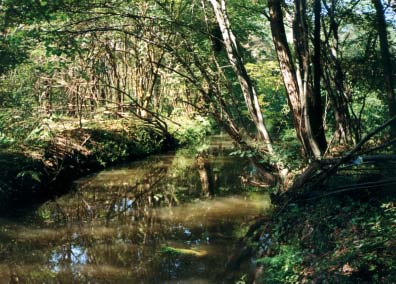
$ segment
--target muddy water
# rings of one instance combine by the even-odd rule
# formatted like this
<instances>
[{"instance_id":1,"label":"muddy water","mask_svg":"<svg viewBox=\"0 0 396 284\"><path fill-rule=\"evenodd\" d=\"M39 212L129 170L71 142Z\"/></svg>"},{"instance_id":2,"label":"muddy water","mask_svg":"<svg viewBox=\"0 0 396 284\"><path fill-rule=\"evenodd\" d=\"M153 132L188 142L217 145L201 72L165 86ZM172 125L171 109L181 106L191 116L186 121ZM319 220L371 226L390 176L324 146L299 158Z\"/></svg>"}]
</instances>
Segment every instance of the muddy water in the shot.
<instances>
[{"instance_id":1,"label":"muddy water","mask_svg":"<svg viewBox=\"0 0 396 284\"><path fill-rule=\"evenodd\" d=\"M224 274L227 260L232 253L235 242L244 232L244 225L259 214L265 214L270 207L268 195L250 192L240 181L240 175L253 170L248 162L228 155L231 146L223 136L217 136L210 140L203 155L197 155L197 149L183 149L175 153L156 156L149 159L110 169L76 181L70 193L55 200L44 204L23 218L0 220L0 284L5 283L236 283Z\"/></svg>"}]
</instances>

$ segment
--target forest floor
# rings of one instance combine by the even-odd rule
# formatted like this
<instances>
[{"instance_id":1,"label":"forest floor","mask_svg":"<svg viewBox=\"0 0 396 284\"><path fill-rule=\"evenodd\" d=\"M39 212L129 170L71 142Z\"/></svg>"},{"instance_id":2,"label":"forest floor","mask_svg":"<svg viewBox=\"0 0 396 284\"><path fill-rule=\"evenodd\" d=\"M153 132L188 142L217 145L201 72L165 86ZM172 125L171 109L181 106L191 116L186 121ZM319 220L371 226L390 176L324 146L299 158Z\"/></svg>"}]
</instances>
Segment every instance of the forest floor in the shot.
<instances>
[{"instance_id":1,"label":"forest floor","mask_svg":"<svg viewBox=\"0 0 396 284\"><path fill-rule=\"evenodd\" d=\"M320 197L298 199L276 206L272 217L263 224L250 238L250 245L256 254L257 264L255 283L396 283L396 191L393 184L364 190L360 190Z\"/></svg>"},{"instance_id":2,"label":"forest floor","mask_svg":"<svg viewBox=\"0 0 396 284\"><path fill-rule=\"evenodd\" d=\"M0 207L4 213L10 208L21 207L29 204L61 193L68 189L72 181L91 172L96 171L108 166L142 158L154 153L161 152L176 146L176 140L171 139L164 139L163 135L153 125L124 120L97 120L84 123L83 128L79 127L79 122L75 119L69 119L58 122L52 122L34 132L21 143L16 143L0 148Z\"/></svg>"}]
</instances>

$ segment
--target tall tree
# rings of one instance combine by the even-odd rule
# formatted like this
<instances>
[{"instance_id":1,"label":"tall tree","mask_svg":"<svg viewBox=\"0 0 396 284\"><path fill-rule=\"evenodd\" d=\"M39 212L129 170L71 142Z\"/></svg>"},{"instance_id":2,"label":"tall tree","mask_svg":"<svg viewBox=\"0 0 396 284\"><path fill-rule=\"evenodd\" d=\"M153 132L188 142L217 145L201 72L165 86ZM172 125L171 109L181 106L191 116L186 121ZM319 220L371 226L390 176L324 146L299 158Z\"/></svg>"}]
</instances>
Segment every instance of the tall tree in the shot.
<instances>
[{"instance_id":1,"label":"tall tree","mask_svg":"<svg viewBox=\"0 0 396 284\"><path fill-rule=\"evenodd\" d=\"M307 14L307 5L306 0L295 0L295 14L293 24L293 34L294 46L297 62L297 81L299 85L300 101L302 108L305 125L306 133L310 148L312 151L311 155L318 157L322 155L326 149L327 145L325 135L324 133L320 87L320 77L319 79L317 91L315 93L312 83L312 76L311 57L309 45L310 34L308 29ZM320 54L319 57L315 57L314 66L315 73L320 74L321 65ZM320 25L318 25L319 30L318 38L314 40L319 42L320 46Z\"/></svg>"},{"instance_id":2,"label":"tall tree","mask_svg":"<svg viewBox=\"0 0 396 284\"><path fill-rule=\"evenodd\" d=\"M245 101L248 111L258 131L262 137L270 154L273 154L273 149L270 137L265 124L258 98L255 88L247 72L243 62L242 57L239 51L235 35L232 31L228 17L224 0L209 0L213 8L222 36L228 59L238 79Z\"/></svg>"},{"instance_id":3,"label":"tall tree","mask_svg":"<svg viewBox=\"0 0 396 284\"><path fill-rule=\"evenodd\" d=\"M396 115L396 101L395 96L393 75L391 55L389 51L389 44L387 34L387 27L385 19L384 8L382 4L381 0L371 0L374 6L376 11L377 27L379 36L382 61L382 65L384 74L385 83L386 95L389 111L389 117L392 118ZM391 124L390 134L391 132L391 138L396 138L396 119ZM396 150L396 145L393 149Z\"/></svg>"},{"instance_id":4,"label":"tall tree","mask_svg":"<svg viewBox=\"0 0 396 284\"><path fill-rule=\"evenodd\" d=\"M354 135L356 140L360 140L359 136L358 126L354 127L351 122L351 114L349 108L351 98L345 93L345 76L341 61L340 41L339 32L339 28L341 20L338 14L339 19L336 19L336 7L337 0L329 0L331 1L322 0L326 13L323 17L323 29L325 37L324 42L324 48L328 51L323 53L322 59L327 67L322 69L322 76L324 83L324 88L326 89L329 96L334 114L335 126L335 141L339 142L343 140L348 143L353 141L352 135ZM326 26L326 21L328 21L328 30Z\"/></svg>"},{"instance_id":5,"label":"tall tree","mask_svg":"<svg viewBox=\"0 0 396 284\"><path fill-rule=\"evenodd\" d=\"M313 59L314 75L314 97L320 97L321 95L321 73L322 69L321 62L321 0L314 0L314 55Z\"/></svg>"},{"instance_id":6,"label":"tall tree","mask_svg":"<svg viewBox=\"0 0 396 284\"><path fill-rule=\"evenodd\" d=\"M295 1L295 19L293 25L293 31L296 55L298 64L295 66L290 48L287 40L281 4L281 1L269 0L268 2L270 23L273 40L277 54L280 67L287 93L288 102L292 113L294 125L299 139L302 143L305 152L307 156L320 157L324 152L327 146L326 140L324 134L323 122L320 96L316 97L313 92L312 88L310 70L310 59L308 41L309 40L307 28L306 15L306 2L302 0Z\"/></svg>"}]
</instances>

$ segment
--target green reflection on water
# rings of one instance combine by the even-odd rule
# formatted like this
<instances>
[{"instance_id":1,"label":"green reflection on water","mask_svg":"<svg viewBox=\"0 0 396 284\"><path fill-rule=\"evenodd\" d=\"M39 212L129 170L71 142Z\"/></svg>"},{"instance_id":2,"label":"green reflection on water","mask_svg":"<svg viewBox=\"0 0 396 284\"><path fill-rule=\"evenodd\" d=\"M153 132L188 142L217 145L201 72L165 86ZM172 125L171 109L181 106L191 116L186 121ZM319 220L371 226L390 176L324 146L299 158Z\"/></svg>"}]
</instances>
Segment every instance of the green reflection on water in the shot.
<instances>
[{"instance_id":1,"label":"green reflection on water","mask_svg":"<svg viewBox=\"0 0 396 284\"><path fill-rule=\"evenodd\" d=\"M204 155L197 155L193 151L184 149L173 154L159 155L144 161L136 162L122 167L110 169L76 181L71 193L43 205L33 214L20 221L1 220L0 236L0 279L6 283L222 283L217 277L223 272L241 224L266 211L270 206L268 195L245 193L239 177L248 163L226 155L231 143L219 136L216 140L211 140ZM175 253L164 253L164 248Z\"/></svg>"}]
</instances>

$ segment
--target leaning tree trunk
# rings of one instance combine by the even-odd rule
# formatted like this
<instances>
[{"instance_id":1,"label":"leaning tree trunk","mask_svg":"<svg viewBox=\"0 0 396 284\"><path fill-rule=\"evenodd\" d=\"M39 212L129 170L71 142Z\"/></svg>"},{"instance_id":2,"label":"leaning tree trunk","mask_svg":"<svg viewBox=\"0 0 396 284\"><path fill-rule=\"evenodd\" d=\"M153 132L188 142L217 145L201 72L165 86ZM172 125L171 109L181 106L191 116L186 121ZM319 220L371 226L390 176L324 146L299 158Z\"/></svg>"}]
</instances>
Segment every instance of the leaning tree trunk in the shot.
<instances>
[{"instance_id":1,"label":"leaning tree trunk","mask_svg":"<svg viewBox=\"0 0 396 284\"><path fill-rule=\"evenodd\" d=\"M387 36L387 28L385 19L384 10L381 0L372 0L373 4L375 7L377 19L377 25L380 42L380 46L385 83L386 94L389 111L390 118L396 117L396 104L394 86L392 65L391 56L389 50L389 44ZM391 124L390 133L392 138L396 138L396 119ZM393 149L396 150L396 144Z\"/></svg>"},{"instance_id":2,"label":"leaning tree trunk","mask_svg":"<svg viewBox=\"0 0 396 284\"><path fill-rule=\"evenodd\" d=\"M254 87L243 63L242 58L239 52L235 37L231 29L227 14L224 0L220 0L220 4L217 0L209 0L214 10L217 22L220 28L228 58L229 61L237 77L242 90L247 108L252 119L258 131L263 139L267 149L270 154L273 154L273 150L271 140L268 132L266 128L264 120L259 103L256 91Z\"/></svg>"}]
</instances>

